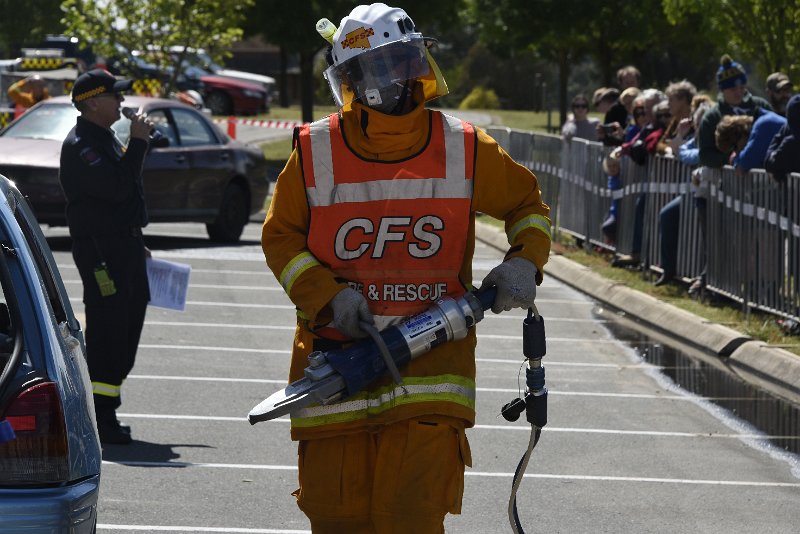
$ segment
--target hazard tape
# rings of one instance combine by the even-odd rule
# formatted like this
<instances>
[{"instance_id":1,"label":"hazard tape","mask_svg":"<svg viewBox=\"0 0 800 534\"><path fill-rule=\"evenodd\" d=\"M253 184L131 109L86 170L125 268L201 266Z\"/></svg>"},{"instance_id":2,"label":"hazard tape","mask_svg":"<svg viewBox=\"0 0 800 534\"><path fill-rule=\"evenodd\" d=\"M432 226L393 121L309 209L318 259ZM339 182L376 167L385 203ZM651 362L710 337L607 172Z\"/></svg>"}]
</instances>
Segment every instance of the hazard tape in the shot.
<instances>
[{"instance_id":1,"label":"hazard tape","mask_svg":"<svg viewBox=\"0 0 800 534\"><path fill-rule=\"evenodd\" d=\"M77 68L77 61L75 58L45 57L27 57L22 59L20 66L20 70L54 70L69 67Z\"/></svg>"},{"instance_id":2,"label":"hazard tape","mask_svg":"<svg viewBox=\"0 0 800 534\"><path fill-rule=\"evenodd\" d=\"M302 126L305 123L298 121L270 120L247 119L235 118L229 119L215 119L214 122L219 125L222 126L228 125L231 120L237 125L268 128L274 128L291 129Z\"/></svg>"},{"instance_id":3,"label":"hazard tape","mask_svg":"<svg viewBox=\"0 0 800 534\"><path fill-rule=\"evenodd\" d=\"M132 89L135 94L142 96L159 96L162 88L161 81L157 79L149 78L144 79L140 79L133 82Z\"/></svg>"},{"instance_id":4,"label":"hazard tape","mask_svg":"<svg viewBox=\"0 0 800 534\"><path fill-rule=\"evenodd\" d=\"M11 108L0 108L0 129L4 128L14 120L15 109Z\"/></svg>"}]
</instances>

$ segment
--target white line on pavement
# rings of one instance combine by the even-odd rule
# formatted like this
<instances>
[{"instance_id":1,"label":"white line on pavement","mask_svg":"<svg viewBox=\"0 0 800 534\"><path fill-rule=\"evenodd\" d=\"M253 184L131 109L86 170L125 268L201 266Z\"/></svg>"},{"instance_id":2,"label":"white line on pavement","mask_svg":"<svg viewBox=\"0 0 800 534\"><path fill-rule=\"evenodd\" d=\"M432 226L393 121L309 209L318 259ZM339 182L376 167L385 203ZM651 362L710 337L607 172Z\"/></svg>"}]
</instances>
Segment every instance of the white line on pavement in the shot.
<instances>
[{"instance_id":1,"label":"white line on pavement","mask_svg":"<svg viewBox=\"0 0 800 534\"><path fill-rule=\"evenodd\" d=\"M589 392L548 390L548 394L560 396L595 397L616 398L649 399L687 401L696 400L691 396L660 394ZM162 380L200 381L268 383L282 385L288 384L285 380L273 379L250 379L203 377L187 377L144 375L128 375L131 378ZM511 394L520 394L520 389L508 388L494 388L478 387L475 391L480 392ZM244 352L289 354L289 351L249 349L226 349L228 350ZM740 400L753 401L752 397L705 397L704 400L714 401L729 400ZM165 345L140 345L140 348L187 348L183 347ZM218 350L212 347L187 347L192 349L203 350Z\"/></svg>"},{"instance_id":2,"label":"white line on pavement","mask_svg":"<svg viewBox=\"0 0 800 534\"><path fill-rule=\"evenodd\" d=\"M236 324L214 323L182 322L156 321L146 321L144 325L165 326L173 326L188 327L192 326L208 328L230 328L254 330L262 329L267 330L289 330L293 331L296 329L296 325L288 326L280 326L256 324Z\"/></svg>"},{"instance_id":3,"label":"white line on pavement","mask_svg":"<svg viewBox=\"0 0 800 534\"><path fill-rule=\"evenodd\" d=\"M192 267L192 273L226 274L241 275L253 275L264 276L268 275L274 278L271 272L265 269L257 271L253 270L235 270L213 269L206 269L196 268ZM68 269L77 270L76 266L73 264L65 264L59 263L58 265L59 270Z\"/></svg>"},{"instance_id":4,"label":"white line on pavement","mask_svg":"<svg viewBox=\"0 0 800 534\"><path fill-rule=\"evenodd\" d=\"M215 284L200 284L190 283L188 287L191 289L221 289L232 290L255 291L267 291L284 292L283 288L279 286L249 286L237 285ZM74 280L71 279L62 281L66 284L82 284L82 280Z\"/></svg>"},{"instance_id":5,"label":"white line on pavement","mask_svg":"<svg viewBox=\"0 0 800 534\"><path fill-rule=\"evenodd\" d=\"M541 474L526 473L523 477L528 478L568 480L627 482L638 482L707 485L757 487L781 487L800 488L800 483L719 480L670 479L666 478L575 475ZM104 460L102 465L111 465L132 467L192 468L250 469L257 470L292 471L298 470L296 466L288 465L240 464L179 462L118 461L110 461ZM466 476L483 477L497 477L512 478L515 473L466 471Z\"/></svg>"},{"instance_id":6,"label":"white line on pavement","mask_svg":"<svg viewBox=\"0 0 800 534\"><path fill-rule=\"evenodd\" d=\"M215 527L179 526L153 525L132 525L110 524L97 524L96 527L98 531L109 530L128 530L152 532L197 532L220 533L251 534L311 534L310 530L265 529L245 528Z\"/></svg>"},{"instance_id":7,"label":"white line on pavement","mask_svg":"<svg viewBox=\"0 0 800 534\"><path fill-rule=\"evenodd\" d=\"M238 303L222 302L200 301L187 301L186 306L211 306L224 307L245 308L268 309L281 309L285 310L289 309L294 310L297 308L293 305L283 305L261 304ZM68 299L72 302L82 302L82 298L75 297Z\"/></svg>"},{"instance_id":8,"label":"white line on pavement","mask_svg":"<svg viewBox=\"0 0 800 534\"><path fill-rule=\"evenodd\" d=\"M624 369L644 369L648 370L655 369L667 369L667 367L653 365L648 363L626 364L600 363L576 362L565 362L549 360L545 360L545 367L558 366L578 367L601 368L605 368L617 370ZM481 358L476 358L476 362L491 363L504 363L521 365L525 362L521 359L503 359ZM688 367L670 367L670 369L683 368Z\"/></svg>"},{"instance_id":9,"label":"white line on pavement","mask_svg":"<svg viewBox=\"0 0 800 534\"><path fill-rule=\"evenodd\" d=\"M631 436L664 437L718 439L766 439L800 440L800 436L778 436L758 434L747 434L704 432L688 432L633 430L557 427L547 426L543 431L548 432L597 434ZM206 416L196 415L118 413L119 418L177 420L215 422L230 422L243 423L248 422L246 417ZM467 430L516 431L530 432L530 428L527 424L511 425L488 425L478 424ZM265 422L290 424L290 419L282 417Z\"/></svg>"},{"instance_id":10,"label":"white line on pavement","mask_svg":"<svg viewBox=\"0 0 800 534\"><path fill-rule=\"evenodd\" d=\"M211 377L168 376L148 375L129 375L127 379L163 380L188 381L215 382L255 383L262 384L270 384L287 385L287 380L263 379L231 378Z\"/></svg>"},{"instance_id":11,"label":"white line on pavement","mask_svg":"<svg viewBox=\"0 0 800 534\"><path fill-rule=\"evenodd\" d=\"M224 352L239 352L252 353L275 354L291 354L291 351L287 350L267 349L234 348L228 347L193 346L187 345L171 345L149 344L140 344L138 348L149 349L189 350Z\"/></svg>"}]
</instances>

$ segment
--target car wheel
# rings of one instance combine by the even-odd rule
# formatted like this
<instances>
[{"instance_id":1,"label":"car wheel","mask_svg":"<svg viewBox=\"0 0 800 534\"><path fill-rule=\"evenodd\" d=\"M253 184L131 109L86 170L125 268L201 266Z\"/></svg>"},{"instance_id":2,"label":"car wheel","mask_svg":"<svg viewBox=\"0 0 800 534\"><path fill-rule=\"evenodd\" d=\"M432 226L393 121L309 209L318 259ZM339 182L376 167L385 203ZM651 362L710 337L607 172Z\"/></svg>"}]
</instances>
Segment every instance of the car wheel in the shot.
<instances>
[{"instance_id":1,"label":"car wheel","mask_svg":"<svg viewBox=\"0 0 800 534\"><path fill-rule=\"evenodd\" d=\"M249 210L247 195L246 191L240 186L235 184L230 184L225 190L219 212L215 221L206 225L209 236L212 240L217 241L233 243L238 241L248 220Z\"/></svg>"},{"instance_id":2,"label":"car wheel","mask_svg":"<svg viewBox=\"0 0 800 534\"><path fill-rule=\"evenodd\" d=\"M213 115L230 115L232 112L232 103L230 97L222 92L218 91L213 91L206 99L206 105L211 111Z\"/></svg>"}]
</instances>

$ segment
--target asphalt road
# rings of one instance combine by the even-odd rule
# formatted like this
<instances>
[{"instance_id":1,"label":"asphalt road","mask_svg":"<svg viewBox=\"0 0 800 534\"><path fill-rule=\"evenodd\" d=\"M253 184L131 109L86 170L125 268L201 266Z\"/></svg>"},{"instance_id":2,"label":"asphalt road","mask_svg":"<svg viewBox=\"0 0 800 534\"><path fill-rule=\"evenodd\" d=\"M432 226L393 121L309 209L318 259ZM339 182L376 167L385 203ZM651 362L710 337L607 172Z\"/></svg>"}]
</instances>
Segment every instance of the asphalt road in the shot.
<instances>
[{"instance_id":1,"label":"asphalt road","mask_svg":"<svg viewBox=\"0 0 800 534\"><path fill-rule=\"evenodd\" d=\"M290 494L296 487L296 445L290 441L288 419L250 426L245 420L249 409L286 383L294 320L293 307L265 265L259 246L260 226L250 223L240 246L216 246L208 242L202 224L153 224L144 232L155 257L191 264L192 271L186 312L149 308L136 365L124 388L120 419L133 427L134 444L105 447L99 513L99 532L309 533L309 525ZM549 419L517 497L526 532L683 532L728 533L738 531L794 534L800 521L800 469L798 459L765 447L755 431L704 401L674 388L658 371L609 334L594 302L550 277L538 290L538 308L546 320L548 338L547 381L550 390ZM529 438L525 422L508 423L498 416L500 406L517 396L521 353L521 311L486 317L479 328L477 426L468 432L475 464L467 473L463 514L446 518L447 532L477 534L509 532L506 509L512 474ZM45 229L77 313L82 313L80 280L71 260L65 228ZM502 259L501 253L479 243L474 262L476 282Z\"/></svg>"}]
</instances>

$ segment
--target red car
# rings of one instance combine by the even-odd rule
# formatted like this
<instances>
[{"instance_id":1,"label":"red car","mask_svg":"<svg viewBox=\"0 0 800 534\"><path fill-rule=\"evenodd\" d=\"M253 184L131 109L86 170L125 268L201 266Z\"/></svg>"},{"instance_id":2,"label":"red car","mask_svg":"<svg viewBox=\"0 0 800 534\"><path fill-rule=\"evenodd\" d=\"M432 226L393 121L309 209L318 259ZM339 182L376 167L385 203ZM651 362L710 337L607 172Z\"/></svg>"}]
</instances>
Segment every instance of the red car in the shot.
<instances>
[{"instance_id":1,"label":"red car","mask_svg":"<svg viewBox=\"0 0 800 534\"><path fill-rule=\"evenodd\" d=\"M202 81L204 88L204 102L214 115L251 115L268 112L268 95L262 86L256 84L213 75L203 75L198 78Z\"/></svg>"}]
</instances>

